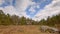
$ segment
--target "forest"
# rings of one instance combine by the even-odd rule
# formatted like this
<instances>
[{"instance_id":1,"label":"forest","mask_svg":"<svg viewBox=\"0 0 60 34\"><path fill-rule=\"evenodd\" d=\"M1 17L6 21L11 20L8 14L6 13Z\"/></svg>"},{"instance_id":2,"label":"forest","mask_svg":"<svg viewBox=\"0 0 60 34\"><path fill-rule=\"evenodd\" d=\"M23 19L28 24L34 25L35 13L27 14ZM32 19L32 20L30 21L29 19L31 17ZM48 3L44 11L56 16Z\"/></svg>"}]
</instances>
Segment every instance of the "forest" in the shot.
<instances>
[{"instance_id":1,"label":"forest","mask_svg":"<svg viewBox=\"0 0 60 34\"><path fill-rule=\"evenodd\" d=\"M16 15L5 14L1 9L0 12L0 25L44 25L53 26L60 25L60 14L53 16L52 17L48 16L47 20L43 19L39 21L35 21L31 19L27 18L23 17L25 16L20 17Z\"/></svg>"}]
</instances>

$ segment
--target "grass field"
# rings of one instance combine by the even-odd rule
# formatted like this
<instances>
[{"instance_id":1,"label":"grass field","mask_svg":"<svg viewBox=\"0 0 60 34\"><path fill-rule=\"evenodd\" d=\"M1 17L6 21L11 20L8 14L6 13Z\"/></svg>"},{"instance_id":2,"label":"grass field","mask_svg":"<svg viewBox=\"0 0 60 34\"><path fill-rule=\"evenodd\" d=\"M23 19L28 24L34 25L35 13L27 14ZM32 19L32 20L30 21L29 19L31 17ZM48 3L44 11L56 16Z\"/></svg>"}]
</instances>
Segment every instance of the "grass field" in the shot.
<instances>
[{"instance_id":1,"label":"grass field","mask_svg":"<svg viewBox=\"0 0 60 34\"><path fill-rule=\"evenodd\" d=\"M44 33L40 31L40 25L19 25L21 26L17 25L19 26L14 25L16 26L11 25L9 26L0 26L0 34L50 34L52 33L48 33L44 32Z\"/></svg>"}]
</instances>

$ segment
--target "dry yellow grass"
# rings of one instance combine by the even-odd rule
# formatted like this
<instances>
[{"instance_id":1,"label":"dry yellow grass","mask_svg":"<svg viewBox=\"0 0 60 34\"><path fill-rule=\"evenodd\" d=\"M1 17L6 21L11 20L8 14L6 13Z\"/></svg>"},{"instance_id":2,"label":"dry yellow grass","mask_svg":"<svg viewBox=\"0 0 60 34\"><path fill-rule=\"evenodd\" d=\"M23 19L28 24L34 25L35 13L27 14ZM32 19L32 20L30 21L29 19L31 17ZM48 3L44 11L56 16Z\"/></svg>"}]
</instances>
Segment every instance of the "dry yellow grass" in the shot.
<instances>
[{"instance_id":1,"label":"dry yellow grass","mask_svg":"<svg viewBox=\"0 0 60 34\"><path fill-rule=\"evenodd\" d=\"M48 33L44 33L40 32L39 28L41 27L38 25L22 25L18 26L20 25L16 26L11 25L9 26L0 26L0 34L50 34Z\"/></svg>"}]
</instances>

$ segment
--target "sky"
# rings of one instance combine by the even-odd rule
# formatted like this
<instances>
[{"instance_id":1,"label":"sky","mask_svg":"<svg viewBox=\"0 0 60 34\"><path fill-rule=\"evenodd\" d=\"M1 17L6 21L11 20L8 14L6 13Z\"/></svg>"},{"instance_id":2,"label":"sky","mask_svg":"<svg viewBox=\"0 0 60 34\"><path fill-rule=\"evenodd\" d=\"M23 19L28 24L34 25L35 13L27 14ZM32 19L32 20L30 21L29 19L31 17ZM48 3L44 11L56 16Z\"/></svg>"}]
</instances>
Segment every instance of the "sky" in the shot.
<instances>
[{"instance_id":1,"label":"sky","mask_svg":"<svg viewBox=\"0 0 60 34\"><path fill-rule=\"evenodd\" d=\"M54 15L56 15L60 13L60 0L0 0L0 10L4 10L2 11L6 14L9 13L11 15L15 15L13 14L20 16L20 17L23 16L27 18L30 18L34 20L38 20L38 21L42 19L47 19L49 15L51 17Z\"/></svg>"}]
</instances>

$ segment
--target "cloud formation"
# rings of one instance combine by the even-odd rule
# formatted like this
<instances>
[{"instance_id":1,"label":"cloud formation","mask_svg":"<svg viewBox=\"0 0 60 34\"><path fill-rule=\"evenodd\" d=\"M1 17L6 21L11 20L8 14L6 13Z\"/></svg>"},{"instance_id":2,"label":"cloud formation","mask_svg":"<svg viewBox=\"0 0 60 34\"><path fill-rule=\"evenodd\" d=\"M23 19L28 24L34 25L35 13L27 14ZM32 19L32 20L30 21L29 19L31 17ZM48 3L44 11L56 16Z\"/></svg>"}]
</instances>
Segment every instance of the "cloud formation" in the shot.
<instances>
[{"instance_id":1,"label":"cloud formation","mask_svg":"<svg viewBox=\"0 0 60 34\"><path fill-rule=\"evenodd\" d=\"M48 16L53 17L51 16L56 15L60 13L60 0L53 0L50 4L45 6L44 9L39 11L35 16L35 17L32 18L35 20L47 19Z\"/></svg>"},{"instance_id":2,"label":"cloud formation","mask_svg":"<svg viewBox=\"0 0 60 34\"><path fill-rule=\"evenodd\" d=\"M0 5L4 3L5 1L4 0L0 0Z\"/></svg>"},{"instance_id":3,"label":"cloud formation","mask_svg":"<svg viewBox=\"0 0 60 34\"><path fill-rule=\"evenodd\" d=\"M31 5L31 3L33 4L30 0L0 0L0 2L1 3L0 6L2 6L2 7L0 7L0 10L3 10L7 14L8 13L12 15L15 14L19 16L30 17L26 15L25 9L27 8L27 6ZM17 1L15 3L13 3L13 1ZM13 6L13 4L16 4ZM5 2L3 3L3 1ZM6 7L5 5L7 5ZM8 3L9 3L9 4ZM3 7L4 6L4 7Z\"/></svg>"},{"instance_id":4,"label":"cloud formation","mask_svg":"<svg viewBox=\"0 0 60 34\"><path fill-rule=\"evenodd\" d=\"M19 16L23 16L28 18L29 17L30 18L30 16L28 15L30 13L30 15L35 17L32 17L33 20L38 20L38 21L40 20L43 19L43 18L46 19L49 15L51 18L53 15L56 15L60 13L60 0L52 0L52 2L51 3L49 3L50 0L48 1L48 0L43 0L43 1L42 0L39 0L39 1L34 0L33 2L32 0L0 0L0 6L2 6L2 7L0 7L0 10L3 10L5 14L6 13L6 14L8 13L12 15L15 14ZM26 10L30 6L31 6L29 10L30 12L26 12ZM32 15L33 13L34 15ZM13 1L15 1L13 2ZM45 2L43 3L43 2ZM41 2L40 2L41 1ZM46 1L46 2L45 1ZM48 1L48 2L47 1ZM42 4L41 4L42 3ZM3 7L4 6L4 7ZM42 8L43 8L43 9ZM28 13L28 14L27 13Z\"/></svg>"}]
</instances>

